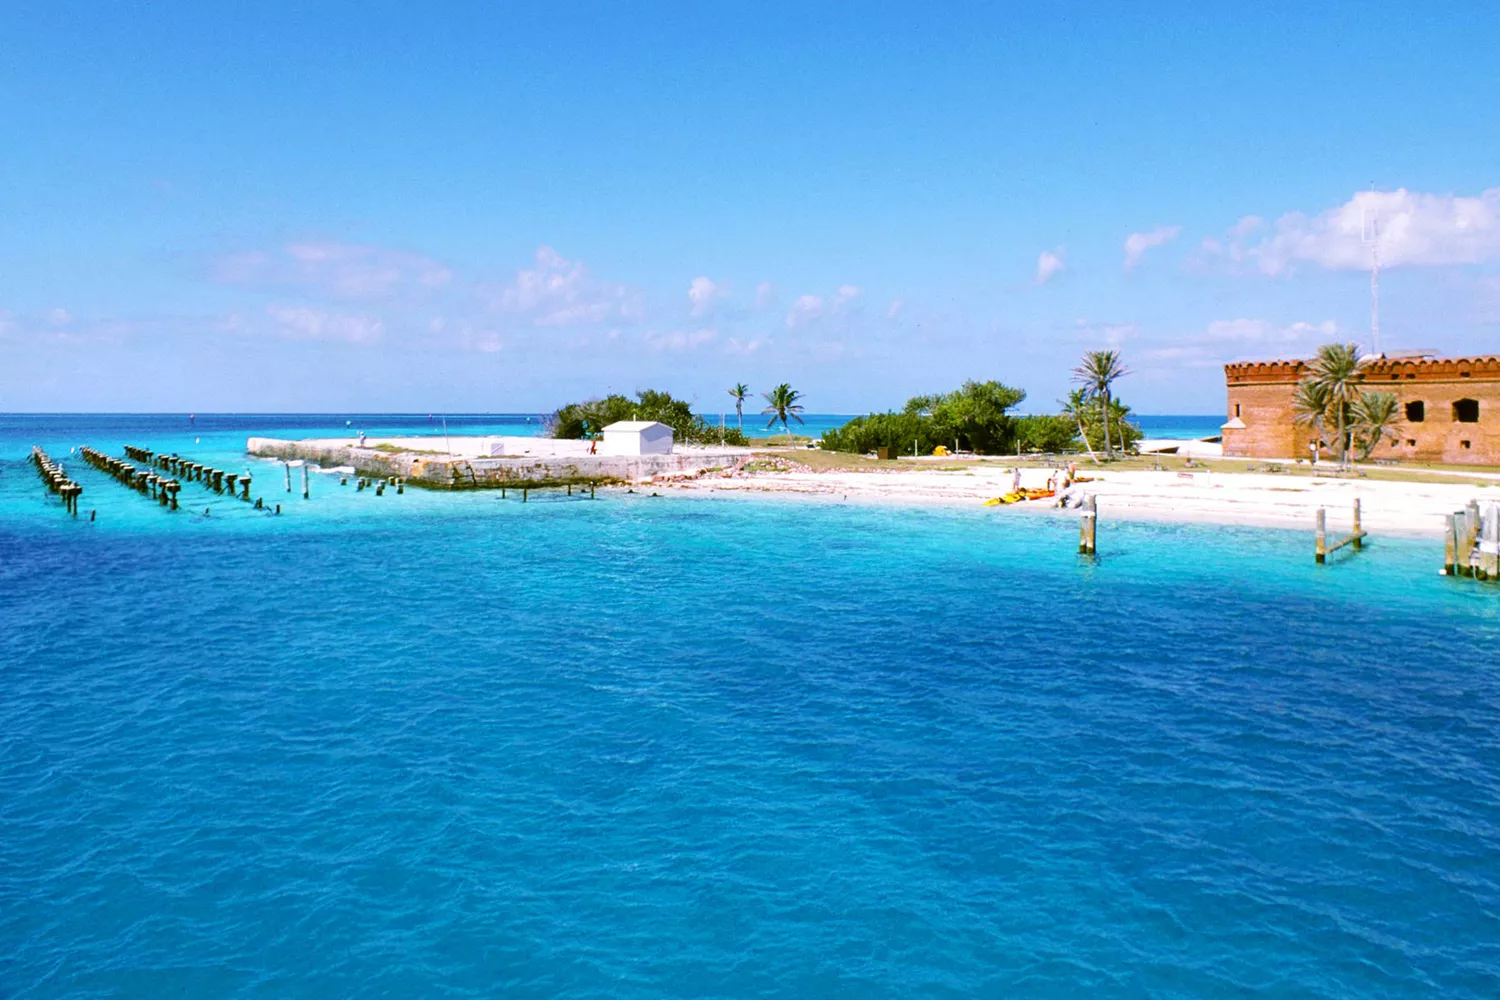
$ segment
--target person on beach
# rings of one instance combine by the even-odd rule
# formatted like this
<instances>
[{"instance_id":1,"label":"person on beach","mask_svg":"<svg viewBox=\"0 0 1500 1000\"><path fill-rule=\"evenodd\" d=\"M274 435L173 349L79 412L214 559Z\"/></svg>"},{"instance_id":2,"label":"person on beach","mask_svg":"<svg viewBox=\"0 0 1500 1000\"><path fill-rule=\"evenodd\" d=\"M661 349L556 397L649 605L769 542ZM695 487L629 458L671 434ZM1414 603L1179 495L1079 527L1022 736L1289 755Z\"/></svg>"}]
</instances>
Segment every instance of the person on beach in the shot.
<instances>
[{"instance_id":1,"label":"person on beach","mask_svg":"<svg viewBox=\"0 0 1500 1000\"><path fill-rule=\"evenodd\" d=\"M358 446L362 448L365 446L366 440L366 433L362 430L358 432Z\"/></svg>"},{"instance_id":2,"label":"person on beach","mask_svg":"<svg viewBox=\"0 0 1500 1000\"><path fill-rule=\"evenodd\" d=\"M1011 493L1019 493L1021 489L1021 468L1018 466L1013 469L1012 488Z\"/></svg>"}]
</instances>

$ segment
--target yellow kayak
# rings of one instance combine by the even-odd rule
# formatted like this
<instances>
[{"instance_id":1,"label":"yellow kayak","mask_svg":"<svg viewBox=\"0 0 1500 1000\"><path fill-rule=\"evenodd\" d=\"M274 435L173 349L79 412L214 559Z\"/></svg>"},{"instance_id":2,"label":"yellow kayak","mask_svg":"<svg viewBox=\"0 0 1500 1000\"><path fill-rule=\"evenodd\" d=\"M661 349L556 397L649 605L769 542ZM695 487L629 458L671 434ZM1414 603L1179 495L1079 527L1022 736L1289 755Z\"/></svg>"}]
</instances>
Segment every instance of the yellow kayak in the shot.
<instances>
[{"instance_id":1,"label":"yellow kayak","mask_svg":"<svg viewBox=\"0 0 1500 1000\"><path fill-rule=\"evenodd\" d=\"M983 505L988 506L1006 505L1024 501L1048 498L1055 496L1055 491L1046 489L1029 489L1018 492L1008 493L1002 496L986 500Z\"/></svg>"}]
</instances>

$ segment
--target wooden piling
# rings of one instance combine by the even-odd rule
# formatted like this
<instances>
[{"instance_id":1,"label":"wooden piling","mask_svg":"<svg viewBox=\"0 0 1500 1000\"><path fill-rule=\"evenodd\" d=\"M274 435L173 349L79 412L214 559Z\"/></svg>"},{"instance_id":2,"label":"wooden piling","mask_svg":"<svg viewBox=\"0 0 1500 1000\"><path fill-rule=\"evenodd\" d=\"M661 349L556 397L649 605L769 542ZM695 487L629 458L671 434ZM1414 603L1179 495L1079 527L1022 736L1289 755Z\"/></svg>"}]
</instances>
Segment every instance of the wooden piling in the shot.
<instances>
[{"instance_id":1,"label":"wooden piling","mask_svg":"<svg viewBox=\"0 0 1500 1000\"><path fill-rule=\"evenodd\" d=\"M595 483L592 481L590 481L590 496L591 500L595 498Z\"/></svg>"},{"instance_id":2,"label":"wooden piling","mask_svg":"<svg viewBox=\"0 0 1500 1000\"><path fill-rule=\"evenodd\" d=\"M1097 502L1095 496L1091 495L1086 499L1083 512L1080 517L1080 533L1079 554L1092 556L1096 554Z\"/></svg>"},{"instance_id":3,"label":"wooden piling","mask_svg":"<svg viewBox=\"0 0 1500 1000\"><path fill-rule=\"evenodd\" d=\"M1361 503L1360 499L1356 497L1353 502L1353 527L1352 546L1355 551L1361 550L1364 534L1361 523Z\"/></svg>"},{"instance_id":4,"label":"wooden piling","mask_svg":"<svg viewBox=\"0 0 1500 1000\"><path fill-rule=\"evenodd\" d=\"M291 493L292 488L290 472L290 466L289 462L284 462L285 490L287 493Z\"/></svg>"},{"instance_id":5,"label":"wooden piling","mask_svg":"<svg viewBox=\"0 0 1500 1000\"><path fill-rule=\"evenodd\" d=\"M1479 560L1476 575L1482 580L1495 581L1500 578L1500 508L1491 503L1484 511L1480 522L1479 545Z\"/></svg>"},{"instance_id":6,"label":"wooden piling","mask_svg":"<svg viewBox=\"0 0 1500 1000\"><path fill-rule=\"evenodd\" d=\"M301 468L302 474L302 494L304 499L310 499L308 466L304 463Z\"/></svg>"},{"instance_id":7,"label":"wooden piling","mask_svg":"<svg viewBox=\"0 0 1500 1000\"><path fill-rule=\"evenodd\" d=\"M1475 545L1475 529L1477 522L1477 514L1472 520L1467 509L1454 513L1454 519L1457 537L1455 567L1456 575L1470 577L1474 575L1473 560Z\"/></svg>"},{"instance_id":8,"label":"wooden piling","mask_svg":"<svg viewBox=\"0 0 1500 1000\"><path fill-rule=\"evenodd\" d=\"M1444 551L1444 574L1450 576L1457 575L1457 542L1459 534L1459 523L1457 514L1449 514L1445 520Z\"/></svg>"},{"instance_id":9,"label":"wooden piling","mask_svg":"<svg viewBox=\"0 0 1500 1000\"><path fill-rule=\"evenodd\" d=\"M1326 561L1327 548L1326 543L1326 512L1325 508L1319 508L1316 512L1315 562L1323 565Z\"/></svg>"}]
</instances>

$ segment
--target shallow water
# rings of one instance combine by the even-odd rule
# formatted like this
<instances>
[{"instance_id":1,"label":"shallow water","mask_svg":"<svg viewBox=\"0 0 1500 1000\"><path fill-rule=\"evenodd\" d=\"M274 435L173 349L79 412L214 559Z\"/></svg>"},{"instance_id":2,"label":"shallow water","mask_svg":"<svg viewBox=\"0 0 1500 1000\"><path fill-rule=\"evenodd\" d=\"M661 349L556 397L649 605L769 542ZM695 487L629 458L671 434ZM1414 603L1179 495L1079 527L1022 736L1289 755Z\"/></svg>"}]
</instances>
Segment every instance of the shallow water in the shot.
<instances>
[{"instance_id":1,"label":"shallow water","mask_svg":"<svg viewBox=\"0 0 1500 1000\"><path fill-rule=\"evenodd\" d=\"M1494 997L1500 990L1500 592L1439 577L1433 543L1379 539L1361 555L1313 567L1306 533L1106 522L1097 564L1078 560L1074 522L976 507L942 510L747 499L658 499L609 491L596 500L356 491L315 475L311 500L287 493L273 464L247 462L279 518L187 485L174 515L64 456L69 444L166 446L216 459L242 447L244 426L203 434L117 418L74 418L66 427L4 419L0 439L0 996L549 996L855 995ZM67 519L23 459L34 437L68 465L97 521Z\"/></svg>"}]
</instances>

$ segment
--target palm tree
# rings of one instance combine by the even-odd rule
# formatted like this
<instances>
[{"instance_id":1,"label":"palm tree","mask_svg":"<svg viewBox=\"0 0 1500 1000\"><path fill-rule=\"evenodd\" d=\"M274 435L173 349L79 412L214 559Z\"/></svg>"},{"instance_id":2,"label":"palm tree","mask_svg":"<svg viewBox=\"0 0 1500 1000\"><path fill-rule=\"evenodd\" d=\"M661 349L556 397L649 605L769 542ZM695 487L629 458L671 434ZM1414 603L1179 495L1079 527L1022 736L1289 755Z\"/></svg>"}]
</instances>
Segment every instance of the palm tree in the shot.
<instances>
[{"instance_id":1,"label":"palm tree","mask_svg":"<svg viewBox=\"0 0 1500 1000\"><path fill-rule=\"evenodd\" d=\"M1359 385L1363 380L1363 369L1368 361L1360 357L1358 347L1354 343L1321 345L1310 365L1310 379L1328 393L1328 404L1335 418L1338 435L1338 445L1342 461L1348 461L1351 444L1351 408L1359 401L1361 394Z\"/></svg>"},{"instance_id":2,"label":"palm tree","mask_svg":"<svg viewBox=\"0 0 1500 1000\"><path fill-rule=\"evenodd\" d=\"M789 444L793 441L789 426L788 419L797 419L799 423L803 422L800 415L804 408L798 401L803 395L784 382L774 388L771 392L762 394L768 404L761 415L771 414L771 418L767 425L768 429L780 420L786 432Z\"/></svg>"},{"instance_id":3,"label":"palm tree","mask_svg":"<svg viewBox=\"0 0 1500 1000\"><path fill-rule=\"evenodd\" d=\"M744 401L750 391L748 386L742 383L738 383L727 392L735 399L737 418L741 434L743 434L743 415L742 410Z\"/></svg>"},{"instance_id":4,"label":"palm tree","mask_svg":"<svg viewBox=\"0 0 1500 1000\"><path fill-rule=\"evenodd\" d=\"M1324 433L1324 423L1329 411L1329 396L1325 386L1310 379L1304 379L1298 383L1292 397L1295 424L1308 427L1312 430L1314 447L1313 464L1318 464Z\"/></svg>"},{"instance_id":5,"label":"palm tree","mask_svg":"<svg viewBox=\"0 0 1500 1000\"><path fill-rule=\"evenodd\" d=\"M1099 459L1095 454L1088 439L1084 423L1084 415L1088 407L1088 401L1084 391L1075 389L1070 392L1067 401L1061 401L1063 408L1062 414L1066 417L1071 417L1076 423L1078 430L1078 436L1087 450L1091 459L1095 464L1099 464Z\"/></svg>"},{"instance_id":6,"label":"palm tree","mask_svg":"<svg viewBox=\"0 0 1500 1000\"><path fill-rule=\"evenodd\" d=\"M1101 398L1104 418L1104 447L1107 458L1113 456L1110 433L1111 398L1113 382L1131 372L1124 367L1118 350L1086 351L1080 364L1073 369L1073 381L1082 385L1086 396Z\"/></svg>"},{"instance_id":7,"label":"palm tree","mask_svg":"<svg viewBox=\"0 0 1500 1000\"><path fill-rule=\"evenodd\" d=\"M1352 407L1353 423L1358 432L1361 462L1366 460L1383 438L1399 439L1399 430L1401 423L1399 402L1395 393L1375 391L1361 394L1360 398Z\"/></svg>"}]
</instances>

